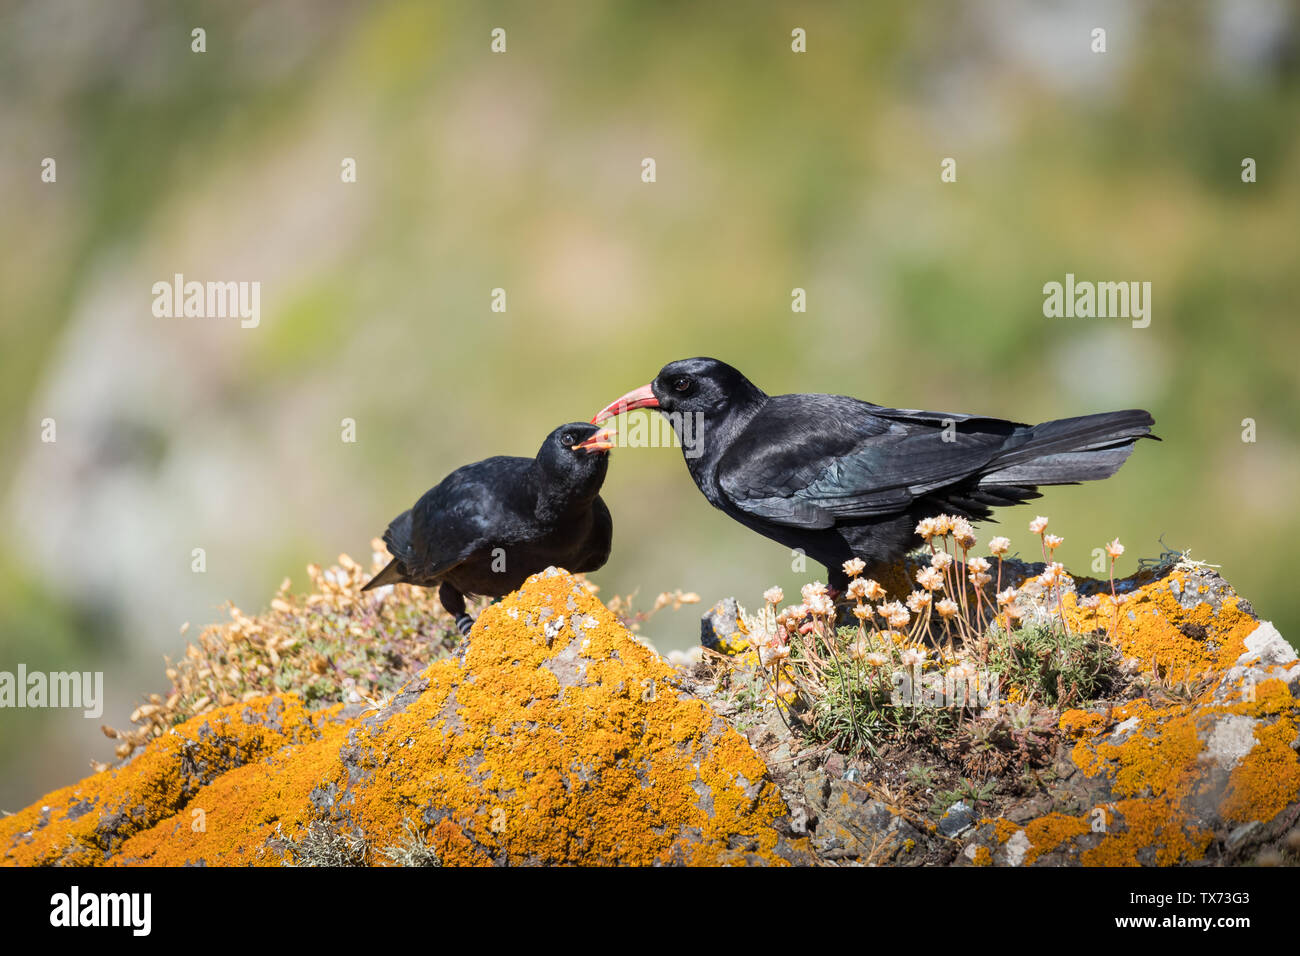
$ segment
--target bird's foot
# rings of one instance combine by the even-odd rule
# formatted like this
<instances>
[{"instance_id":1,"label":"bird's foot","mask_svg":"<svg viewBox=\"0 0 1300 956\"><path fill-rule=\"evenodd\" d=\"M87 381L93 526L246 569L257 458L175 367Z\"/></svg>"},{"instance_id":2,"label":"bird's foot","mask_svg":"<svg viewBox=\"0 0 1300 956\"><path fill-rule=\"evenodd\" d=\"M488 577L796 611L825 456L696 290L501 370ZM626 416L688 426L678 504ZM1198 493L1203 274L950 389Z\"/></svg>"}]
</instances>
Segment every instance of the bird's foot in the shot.
<instances>
[{"instance_id":1,"label":"bird's foot","mask_svg":"<svg viewBox=\"0 0 1300 956\"><path fill-rule=\"evenodd\" d=\"M456 626L459 632L463 636L468 636L474 623L474 619L466 613L464 613L456 617Z\"/></svg>"}]
</instances>

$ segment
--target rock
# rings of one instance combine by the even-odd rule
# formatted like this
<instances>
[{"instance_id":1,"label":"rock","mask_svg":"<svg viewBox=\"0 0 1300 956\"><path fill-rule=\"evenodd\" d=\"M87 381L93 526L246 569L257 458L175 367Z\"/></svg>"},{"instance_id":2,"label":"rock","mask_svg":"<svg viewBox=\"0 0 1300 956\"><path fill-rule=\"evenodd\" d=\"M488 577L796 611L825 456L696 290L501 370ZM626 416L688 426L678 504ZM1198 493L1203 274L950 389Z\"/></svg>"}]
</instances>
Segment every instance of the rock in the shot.
<instances>
[{"instance_id":1,"label":"rock","mask_svg":"<svg viewBox=\"0 0 1300 956\"><path fill-rule=\"evenodd\" d=\"M1052 853L1052 861L1090 865L1167 865L1231 860L1218 847L1244 852L1252 843L1281 835L1300 811L1300 760L1288 744L1295 736L1300 706L1284 678L1295 653L1270 624L1261 624L1216 573L1203 567L1177 566L1132 594L1115 638L1120 654L1144 661L1147 674L1157 671L1182 682L1178 694L1155 693L1108 707L1105 717L1069 712L1061 716L1071 759L1082 772L1055 796L1053 810L1021 822L1031 849L1023 857L1028 865ZM1079 630L1106 623L1104 612L1094 617L1073 615ZM1071 792L1084 813L1056 811ZM1249 825L1256 821L1276 821L1256 828Z\"/></svg>"},{"instance_id":2,"label":"rock","mask_svg":"<svg viewBox=\"0 0 1300 956\"><path fill-rule=\"evenodd\" d=\"M1231 850L1235 850L1241 846L1246 840L1250 836L1261 827L1260 821L1252 821L1233 830L1228 836L1226 842L1227 847Z\"/></svg>"},{"instance_id":3,"label":"rock","mask_svg":"<svg viewBox=\"0 0 1300 956\"><path fill-rule=\"evenodd\" d=\"M717 651L731 644L731 639L738 633L740 613L738 604L735 598L726 598L714 605L701 619L701 644L706 648Z\"/></svg>"},{"instance_id":4,"label":"rock","mask_svg":"<svg viewBox=\"0 0 1300 956\"><path fill-rule=\"evenodd\" d=\"M834 862L924 859L928 862L1007 866L1228 864L1254 858L1262 848L1280 847L1300 814L1300 707L1293 682L1300 674L1300 661L1273 627L1259 623L1248 606L1212 569L1181 565L1138 574L1135 582L1118 582L1117 591L1127 596L1117 629L1109 603L1066 595L1064 611L1073 632L1112 634L1116 661L1129 660L1134 666L1119 671L1117 696L1051 717L1060 733L1028 780L999 781L1014 792L1030 781L1031 793L983 801L975 812L957 803L930 829L913 827L917 847L906 857L885 842L890 831L881 810L906 819L905 813L878 800L846 798L843 758L831 755L820 773L830 777L804 793L818 800L819 822L809 830L818 858ZM904 753L890 763L873 760L865 781L887 780L892 790L918 757ZM939 842L956 837L966 844L944 857ZM903 790L914 802L931 797L937 788ZM1096 595L1099 584L1080 580L1078 594Z\"/></svg>"},{"instance_id":5,"label":"rock","mask_svg":"<svg viewBox=\"0 0 1300 956\"><path fill-rule=\"evenodd\" d=\"M820 859L831 861L850 860L883 862L909 852L922 836L919 830L881 801L869 797L862 788L836 780L830 786L829 792L822 806L812 844Z\"/></svg>"},{"instance_id":6,"label":"rock","mask_svg":"<svg viewBox=\"0 0 1300 956\"><path fill-rule=\"evenodd\" d=\"M1136 717L1132 717L1119 723L1112 731L1110 735L1112 743L1120 743L1126 738L1130 732L1137 728L1140 723L1140 718Z\"/></svg>"},{"instance_id":7,"label":"rock","mask_svg":"<svg viewBox=\"0 0 1300 956\"><path fill-rule=\"evenodd\" d=\"M1285 681L1293 697L1300 698L1300 663L1286 670L1281 678Z\"/></svg>"},{"instance_id":8,"label":"rock","mask_svg":"<svg viewBox=\"0 0 1300 956\"><path fill-rule=\"evenodd\" d=\"M1282 636L1270 622L1262 622L1244 641L1246 652L1239 656L1236 662L1240 665L1254 664L1264 667L1270 667L1278 665L1288 665L1297 660L1297 652Z\"/></svg>"},{"instance_id":9,"label":"rock","mask_svg":"<svg viewBox=\"0 0 1300 956\"><path fill-rule=\"evenodd\" d=\"M8 864L142 863L151 865L315 862L371 864L418 860L454 865L651 864L779 864L811 861L805 840L786 839L788 811L758 754L704 702L673 689L674 670L642 645L575 578L553 569L530 578L522 589L481 613L462 657L438 660L390 700L358 717L344 718L339 705L310 713L292 693L259 698L195 717L153 741L129 764L94 775L0 821L0 853Z\"/></svg>"},{"instance_id":10,"label":"rock","mask_svg":"<svg viewBox=\"0 0 1300 956\"><path fill-rule=\"evenodd\" d=\"M1051 798L1044 794L1039 794L1023 802L1018 803L1009 808L1004 814L1004 818L1012 823L1024 824L1051 811Z\"/></svg>"},{"instance_id":11,"label":"rock","mask_svg":"<svg viewBox=\"0 0 1300 956\"><path fill-rule=\"evenodd\" d=\"M1256 745L1254 730L1259 721L1247 716L1235 715L1227 715L1216 721L1206 738L1205 748L1200 756L1202 760L1211 761L1224 770L1232 770Z\"/></svg>"},{"instance_id":12,"label":"rock","mask_svg":"<svg viewBox=\"0 0 1300 956\"><path fill-rule=\"evenodd\" d=\"M1008 866L1017 867L1022 864L1031 845L1028 838L1023 830L1017 830L1007 841L1003 849L1003 858L1001 862Z\"/></svg>"},{"instance_id":13,"label":"rock","mask_svg":"<svg viewBox=\"0 0 1300 956\"><path fill-rule=\"evenodd\" d=\"M972 808L962 801L958 801L948 808L939 822L938 829L942 835L951 838L957 838L973 826L975 822L975 816Z\"/></svg>"},{"instance_id":14,"label":"rock","mask_svg":"<svg viewBox=\"0 0 1300 956\"><path fill-rule=\"evenodd\" d=\"M888 736L869 752L836 753L826 738L805 734L812 709L796 702L780 709L757 693L752 653L674 669L636 639L578 581L552 568L487 610L452 657L344 683L314 710L293 693L269 693L213 710L207 696L151 716L131 736L131 758L0 820L0 856L6 864L188 863L710 864L1203 865L1300 856L1287 837L1300 817L1300 659L1212 569L1180 562L1115 583L1125 602L1118 617L1109 606L1109 582L1081 580L1049 614L1031 588L1017 602L1038 603L1042 621L1066 620L1072 632L1111 641L1115 666L1103 699L1081 700L1061 712L1036 699L978 720L953 714L930 730L930 749ZM331 641L365 632L378 612L398 637L434 611L427 594L398 588L378 607L358 590L367 577L358 566L279 614L235 618L220 653L254 667L303 626ZM704 640L726 650L745 646L746 622L740 605L730 599L715 606L701 623ZM960 779L979 787L979 802L957 801L937 820L928 807Z\"/></svg>"}]
</instances>

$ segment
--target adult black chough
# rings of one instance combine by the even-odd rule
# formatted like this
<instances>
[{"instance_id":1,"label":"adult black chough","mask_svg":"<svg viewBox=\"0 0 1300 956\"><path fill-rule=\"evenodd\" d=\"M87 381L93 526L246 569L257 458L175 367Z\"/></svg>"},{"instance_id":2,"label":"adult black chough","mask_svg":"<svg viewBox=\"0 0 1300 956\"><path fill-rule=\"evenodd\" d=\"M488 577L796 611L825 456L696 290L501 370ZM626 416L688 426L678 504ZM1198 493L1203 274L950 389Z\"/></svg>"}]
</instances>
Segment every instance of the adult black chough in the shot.
<instances>
[{"instance_id":1,"label":"adult black chough","mask_svg":"<svg viewBox=\"0 0 1300 956\"><path fill-rule=\"evenodd\" d=\"M921 541L913 535L917 521L942 512L986 520L994 507L1018 504L1040 496L1034 488L1110 477L1128 457L1136 440L1149 435L1152 417L1144 410L1125 410L1030 425L974 415L888 408L845 396L818 394L767 395L729 365L712 358L693 358L666 364L651 384L626 394L592 417L597 424L631 408L656 408L666 414L682 442L689 472L709 502L750 529L826 564L831 586L842 590L848 585L841 563L856 556L879 574Z\"/></svg>"},{"instance_id":2,"label":"adult black chough","mask_svg":"<svg viewBox=\"0 0 1300 956\"><path fill-rule=\"evenodd\" d=\"M605 479L614 432L585 423L571 423L555 429L547 438L535 458L496 456L456 469L389 524L383 537L394 559L362 589L397 583L439 588L439 598L462 634L468 634L474 620L466 613L466 594L499 597L521 586L527 577L553 564L574 572L595 571L606 563L611 549L612 517L598 493Z\"/></svg>"}]
</instances>

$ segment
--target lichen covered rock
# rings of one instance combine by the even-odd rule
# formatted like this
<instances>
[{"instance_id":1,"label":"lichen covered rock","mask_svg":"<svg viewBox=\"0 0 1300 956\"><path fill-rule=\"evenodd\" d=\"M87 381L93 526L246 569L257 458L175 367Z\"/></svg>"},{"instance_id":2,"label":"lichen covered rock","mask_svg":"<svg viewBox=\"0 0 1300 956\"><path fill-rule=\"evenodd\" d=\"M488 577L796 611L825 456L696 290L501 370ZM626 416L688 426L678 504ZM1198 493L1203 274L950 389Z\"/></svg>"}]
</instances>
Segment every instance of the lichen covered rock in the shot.
<instances>
[{"instance_id":1,"label":"lichen covered rock","mask_svg":"<svg viewBox=\"0 0 1300 956\"><path fill-rule=\"evenodd\" d=\"M1300 661L1291 645L1208 567L1181 562L1118 583L1124 596L1118 615L1102 582L1086 582L1065 595L1061 609L1072 633L1099 633L1113 645L1126 678L1107 699L1081 702L1060 711L1038 709L1054 718L1049 749L1026 773L968 781L966 791L982 793L982 813L968 825L966 798L921 810L918 797L926 788L912 777L927 755L914 751L772 763L772 773L796 819L808 818L811 843L821 861L1028 866L1117 866L1251 863L1263 860L1300 861ZM748 738L764 755L798 746L777 720L755 722ZM966 718L959 746L980 745L981 724L997 721L999 709Z\"/></svg>"},{"instance_id":2,"label":"lichen covered rock","mask_svg":"<svg viewBox=\"0 0 1300 956\"><path fill-rule=\"evenodd\" d=\"M1092 804L1080 814L1038 818L1024 826L1030 847L1025 863L1051 852L1053 863L1077 861L1087 865L1175 864L1202 861L1213 848L1215 857L1231 861L1251 833L1255 844L1280 836L1295 824L1300 800L1300 709L1292 688L1300 674L1295 652L1269 623L1258 621L1218 575L1206 569L1177 569L1141 589L1126 604L1113 640L1129 661L1169 679L1178 692L1168 696L1152 695L1112 706L1063 712L1060 725L1073 739L1070 760L1092 792ZM1066 616L1075 628L1106 627L1105 611L1066 599Z\"/></svg>"},{"instance_id":3,"label":"lichen covered rock","mask_svg":"<svg viewBox=\"0 0 1300 956\"><path fill-rule=\"evenodd\" d=\"M754 749L707 706L676 688L673 668L636 640L579 581L552 568L483 613L459 656L436 661L379 707L307 711L293 693L257 698L193 718L157 738L128 762L60 790L0 822L0 851L8 864L280 864L296 862L436 862L449 865L786 863L811 860L805 840L793 839L786 825L787 809Z\"/></svg>"},{"instance_id":4,"label":"lichen covered rock","mask_svg":"<svg viewBox=\"0 0 1300 956\"><path fill-rule=\"evenodd\" d=\"M1056 607L1047 593L1024 588L1025 611L1103 644L1114 675L1101 694L1053 705L1015 693L982 714L916 716L928 736L893 739L883 732L871 750L839 753L803 733L803 714L784 696L778 709L738 604L723 603L707 619L719 653L676 669L630 632L582 580L551 569L482 613L467 642L457 645L419 590L361 593L366 570L342 558L340 567L313 574L314 592L299 601L282 588L270 611L253 619L239 614L172 671L173 693L138 711L134 732L112 732L121 761L0 821L0 857L9 865L619 864L1170 865L1300 861L1300 661L1286 640L1208 567L1180 560L1115 583L1122 600L1111 601L1109 582L1079 580ZM302 692L262 693L265 686L287 686Z\"/></svg>"}]
</instances>

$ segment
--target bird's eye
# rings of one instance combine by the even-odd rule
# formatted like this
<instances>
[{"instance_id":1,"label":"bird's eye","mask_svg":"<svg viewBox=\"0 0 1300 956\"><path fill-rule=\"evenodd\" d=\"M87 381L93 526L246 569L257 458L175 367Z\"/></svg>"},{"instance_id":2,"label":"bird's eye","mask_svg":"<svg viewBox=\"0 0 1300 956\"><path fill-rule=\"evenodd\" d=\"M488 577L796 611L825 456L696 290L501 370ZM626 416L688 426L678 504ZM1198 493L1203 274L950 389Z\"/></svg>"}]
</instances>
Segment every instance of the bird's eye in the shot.
<instances>
[{"instance_id":1,"label":"bird's eye","mask_svg":"<svg viewBox=\"0 0 1300 956\"><path fill-rule=\"evenodd\" d=\"M672 384L674 390L678 392L685 392L691 387L691 378L683 376L675 379Z\"/></svg>"},{"instance_id":2,"label":"bird's eye","mask_svg":"<svg viewBox=\"0 0 1300 956\"><path fill-rule=\"evenodd\" d=\"M565 446L570 447L575 444L574 436L570 433L565 432L561 437L561 443Z\"/></svg>"}]
</instances>

